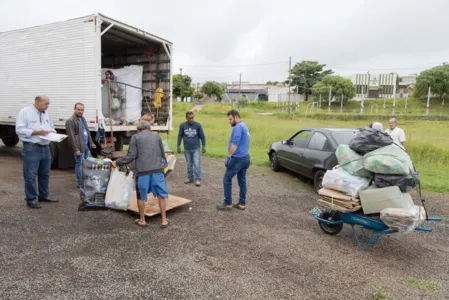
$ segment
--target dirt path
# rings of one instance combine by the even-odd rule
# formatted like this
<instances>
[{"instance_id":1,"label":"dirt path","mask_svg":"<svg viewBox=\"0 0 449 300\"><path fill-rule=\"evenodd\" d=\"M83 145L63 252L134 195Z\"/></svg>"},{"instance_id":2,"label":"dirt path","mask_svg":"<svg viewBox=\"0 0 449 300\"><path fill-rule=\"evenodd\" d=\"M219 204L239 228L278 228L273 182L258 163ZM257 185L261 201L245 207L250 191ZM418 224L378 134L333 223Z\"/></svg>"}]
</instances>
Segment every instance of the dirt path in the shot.
<instances>
[{"instance_id":1,"label":"dirt path","mask_svg":"<svg viewBox=\"0 0 449 300\"><path fill-rule=\"evenodd\" d=\"M308 182L286 173L273 173L266 168L252 167L248 178L249 192L247 211L215 211L215 204L222 200L222 182L223 168L221 160L203 159L203 187L182 184L185 177L185 162L180 155L175 171L167 177L170 193L192 199L191 211L188 205L168 213L172 225L164 231L158 227L159 217L151 219L149 228L143 229L133 225L134 214L114 211L78 212L79 196L72 171L53 171L51 177L52 194L62 202L35 211L25 207L23 199L22 166L18 151L0 147L0 238L0 299L284 299L372 299L375 292L373 285L376 280L393 299L449 299L449 244L447 223L436 224L433 233L412 233L385 237L382 242L368 252L359 251L348 227L336 236L325 235L309 212L315 205L316 196ZM447 219L449 215L449 198L442 195L428 195L428 208L435 214ZM410 278L427 281L418 283Z\"/></svg>"}]
</instances>

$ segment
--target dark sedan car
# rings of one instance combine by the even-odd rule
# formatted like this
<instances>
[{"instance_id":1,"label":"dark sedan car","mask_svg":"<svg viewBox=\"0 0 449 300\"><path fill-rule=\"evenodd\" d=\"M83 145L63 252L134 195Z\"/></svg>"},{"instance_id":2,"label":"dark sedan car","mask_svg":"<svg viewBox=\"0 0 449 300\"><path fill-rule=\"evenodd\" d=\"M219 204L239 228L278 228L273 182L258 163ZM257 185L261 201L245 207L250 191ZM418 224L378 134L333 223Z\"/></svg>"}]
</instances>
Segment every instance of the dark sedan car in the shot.
<instances>
[{"instance_id":1,"label":"dark sedan car","mask_svg":"<svg viewBox=\"0 0 449 300\"><path fill-rule=\"evenodd\" d=\"M315 189L318 191L321 187L321 183L326 170L330 170L338 164L335 152L339 144L348 144L351 139L357 134L358 129L335 128L306 128L299 131L288 139L280 142L274 142L268 152L269 158L271 162L271 167L273 171L278 171L283 167L313 180Z\"/></svg>"}]
</instances>

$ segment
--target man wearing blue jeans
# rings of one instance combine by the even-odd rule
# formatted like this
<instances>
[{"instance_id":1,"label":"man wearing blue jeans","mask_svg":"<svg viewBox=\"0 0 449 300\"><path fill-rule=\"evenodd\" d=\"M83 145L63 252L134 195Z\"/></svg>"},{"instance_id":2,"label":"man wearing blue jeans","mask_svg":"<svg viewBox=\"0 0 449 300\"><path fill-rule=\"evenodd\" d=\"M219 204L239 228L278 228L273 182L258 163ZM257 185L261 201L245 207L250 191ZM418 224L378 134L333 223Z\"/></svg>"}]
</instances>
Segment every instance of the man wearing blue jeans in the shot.
<instances>
[{"instance_id":1,"label":"man wearing blue jeans","mask_svg":"<svg viewBox=\"0 0 449 300\"><path fill-rule=\"evenodd\" d=\"M177 152L181 154L181 139L184 144L184 153L187 163L187 180L184 182L187 184L195 182L195 186L201 186L201 164L200 143L200 139L202 144L202 153L204 154L206 151L206 144L205 135L202 127L200 123L194 121L194 116L193 112L189 111L186 114L186 122L184 122L180 125L179 130L177 144Z\"/></svg>"},{"instance_id":2,"label":"man wearing blue jeans","mask_svg":"<svg viewBox=\"0 0 449 300\"><path fill-rule=\"evenodd\" d=\"M16 125L16 132L23 144L22 154L23 162L23 173L24 179L25 197L28 207L37 209L42 207L39 202L48 202L53 203L58 201L49 197L49 183L51 164L51 158L49 146L50 141L39 138L55 131L53 123L46 112L49 105L49 98L44 95L35 97L34 105L22 109L17 116ZM38 195L36 185L36 177L38 182Z\"/></svg>"},{"instance_id":3,"label":"man wearing blue jeans","mask_svg":"<svg viewBox=\"0 0 449 300\"><path fill-rule=\"evenodd\" d=\"M87 122L83 116L84 112L84 105L81 103L76 103L74 107L74 113L66 122L66 130L67 132L69 145L74 155L75 159L75 173L78 184L78 188L82 182L82 164L83 160L91 156L90 149L91 148L95 149L96 147L91 137L88 127Z\"/></svg>"},{"instance_id":4,"label":"man wearing blue jeans","mask_svg":"<svg viewBox=\"0 0 449 300\"><path fill-rule=\"evenodd\" d=\"M223 179L224 191L224 203L217 205L217 209L223 210L227 210L233 207L242 210L246 209L246 195L247 191L246 176L247 170L250 165L250 157L249 152L250 136L248 128L241 120L239 112L236 110L232 110L227 113L229 123L233 128L228 147L228 154L225 160L226 171ZM232 206L232 180L235 175L237 175L238 182L240 190L238 203Z\"/></svg>"}]
</instances>

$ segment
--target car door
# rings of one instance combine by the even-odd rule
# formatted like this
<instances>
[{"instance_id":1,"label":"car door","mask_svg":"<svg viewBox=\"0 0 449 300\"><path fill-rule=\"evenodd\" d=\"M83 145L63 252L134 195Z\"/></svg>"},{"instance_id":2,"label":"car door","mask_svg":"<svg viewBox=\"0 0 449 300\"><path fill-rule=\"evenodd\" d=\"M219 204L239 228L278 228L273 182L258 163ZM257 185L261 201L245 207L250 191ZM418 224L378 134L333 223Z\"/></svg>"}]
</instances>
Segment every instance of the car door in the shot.
<instances>
[{"instance_id":1,"label":"car door","mask_svg":"<svg viewBox=\"0 0 449 300\"><path fill-rule=\"evenodd\" d=\"M298 173L302 173L301 170L301 158L308 144L311 134L311 130L303 130L300 131L287 141L286 146L287 148L284 155L284 161L283 166L289 169Z\"/></svg>"},{"instance_id":2,"label":"car door","mask_svg":"<svg viewBox=\"0 0 449 300\"><path fill-rule=\"evenodd\" d=\"M301 158L300 165L301 163L301 173L310 178L314 177L313 171L315 168L322 169L328 160L332 159L335 154L335 150L329 138L322 132L314 131L306 148Z\"/></svg>"}]
</instances>

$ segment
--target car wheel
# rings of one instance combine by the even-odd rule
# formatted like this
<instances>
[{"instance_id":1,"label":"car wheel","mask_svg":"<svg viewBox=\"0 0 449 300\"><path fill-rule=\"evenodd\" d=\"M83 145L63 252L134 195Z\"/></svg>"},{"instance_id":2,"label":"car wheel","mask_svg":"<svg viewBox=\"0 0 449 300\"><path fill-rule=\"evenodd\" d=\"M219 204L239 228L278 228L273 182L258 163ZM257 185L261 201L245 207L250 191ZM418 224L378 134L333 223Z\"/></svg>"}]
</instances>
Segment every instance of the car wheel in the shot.
<instances>
[{"instance_id":1,"label":"car wheel","mask_svg":"<svg viewBox=\"0 0 449 300\"><path fill-rule=\"evenodd\" d=\"M331 235L335 235L339 233L342 229L343 227L343 223L337 224L330 224L323 222L319 221L319 225L320 227L326 234ZM337 213L325 211L320 214L320 218L330 221L339 221L340 219Z\"/></svg>"},{"instance_id":2,"label":"car wheel","mask_svg":"<svg viewBox=\"0 0 449 300\"><path fill-rule=\"evenodd\" d=\"M321 170L319 170L315 172L314 177L314 187L317 193L322 187L322 182L325 172L326 171Z\"/></svg>"},{"instance_id":3,"label":"car wheel","mask_svg":"<svg viewBox=\"0 0 449 300\"><path fill-rule=\"evenodd\" d=\"M276 152L272 152L271 155L271 169L276 172L278 172L280 169L280 164L278 159L277 154Z\"/></svg>"}]
</instances>

